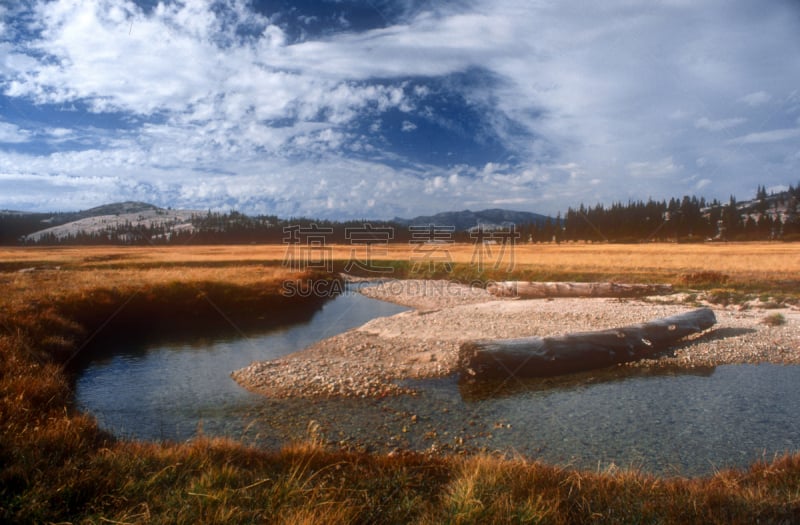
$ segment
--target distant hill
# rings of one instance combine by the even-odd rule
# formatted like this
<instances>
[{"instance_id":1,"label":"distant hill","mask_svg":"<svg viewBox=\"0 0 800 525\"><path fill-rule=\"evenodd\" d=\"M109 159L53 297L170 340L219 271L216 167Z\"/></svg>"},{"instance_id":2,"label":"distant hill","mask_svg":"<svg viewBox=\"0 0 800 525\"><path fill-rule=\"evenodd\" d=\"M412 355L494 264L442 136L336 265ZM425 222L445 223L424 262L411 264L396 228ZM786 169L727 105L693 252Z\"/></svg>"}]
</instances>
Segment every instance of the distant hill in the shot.
<instances>
[{"instance_id":1,"label":"distant hill","mask_svg":"<svg viewBox=\"0 0 800 525\"><path fill-rule=\"evenodd\" d=\"M568 209L558 220L538 213L498 209L452 211L406 219L396 218L391 221L371 221L372 226L394 228L393 242L413 242L416 234L410 226L452 227L455 231L450 239L459 242L474 242L476 228L499 233L513 224L521 242L551 242L574 241L607 242L636 242L653 241L690 242L746 240L800 240L800 186L769 195L761 185L754 199L738 201L732 197L727 203L686 196L681 199L637 201ZM327 230L326 243L351 243L349 231L364 226L360 221L339 222L308 218L285 219L265 215L249 216L233 211L226 213L206 211L164 209L148 203L128 201L100 206L78 212L30 213L22 211L0 210L0 244L188 244L282 243L287 241L287 228L308 228L318 225Z\"/></svg>"},{"instance_id":2,"label":"distant hill","mask_svg":"<svg viewBox=\"0 0 800 525\"><path fill-rule=\"evenodd\" d=\"M473 211L469 210L445 212L429 216L420 216L410 219L394 218L393 222L403 225L412 226L433 224L439 226L454 226L456 231L467 231L478 226L482 226L488 229L506 227L510 225L533 224L542 225L553 218L536 213L498 209L488 209L480 211Z\"/></svg>"},{"instance_id":3,"label":"distant hill","mask_svg":"<svg viewBox=\"0 0 800 525\"><path fill-rule=\"evenodd\" d=\"M161 209L156 206L143 202L127 201L104 205L85 210L73 212L53 212L49 213L12 210L0 210L0 216L3 220L4 229L2 239L9 240L5 238L13 233L15 239L48 228L66 224L91 217L122 214L156 210Z\"/></svg>"},{"instance_id":4,"label":"distant hill","mask_svg":"<svg viewBox=\"0 0 800 525\"><path fill-rule=\"evenodd\" d=\"M76 212L71 220L108 215L118 215L132 213L148 212L161 210L164 211L163 209L149 203L134 201L126 201L124 202L108 204L95 207L87 210Z\"/></svg>"},{"instance_id":5,"label":"distant hill","mask_svg":"<svg viewBox=\"0 0 800 525\"><path fill-rule=\"evenodd\" d=\"M275 217L250 217L234 212L222 215L190 210L169 210L144 202L128 201L108 204L76 212L46 213L33 213L5 210L0 212L0 244L33 243L56 244L64 243L77 244L111 243L116 244L172 242L178 236L186 240L187 235L210 242L251 242L254 238L263 241L265 237L282 239L284 234L282 220ZM500 209L489 209L475 212L470 210L447 212L410 219L396 219L385 223L404 229L414 225L454 226L456 232L467 232L479 226L488 230L506 228L511 225L544 225L550 218L540 214ZM272 228L275 232L265 233Z\"/></svg>"},{"instance_id":6,"label":"distant hill","mask_svg":"<svg viewBox=\"0 0 800 525\"><path fill-rule=\"evenodd\" d=\"M201 212L189 210L167 210L148 203L129 201L109 204L77 212L55 215L39 221L41 229L37 229L22 236L22 242L39 242L43 241L56 242L80 235L90 236L116 233L118 242L130 242L137 232L150 236L157 235L164 235L168 237L175 231L193 231L192 217Z\"/></svg>"}]
</instances>

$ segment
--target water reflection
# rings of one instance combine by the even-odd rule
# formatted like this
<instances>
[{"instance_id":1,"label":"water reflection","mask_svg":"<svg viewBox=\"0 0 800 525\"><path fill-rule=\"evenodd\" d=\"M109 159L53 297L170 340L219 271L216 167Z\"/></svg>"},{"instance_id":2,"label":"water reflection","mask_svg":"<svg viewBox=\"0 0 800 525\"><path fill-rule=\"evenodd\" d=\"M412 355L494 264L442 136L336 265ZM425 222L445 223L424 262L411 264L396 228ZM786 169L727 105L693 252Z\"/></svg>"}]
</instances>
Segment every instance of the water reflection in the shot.
<instances>
[{"instance_id":1,"label":"water reflection","mask_svg":"<svg viewBox=\"0 0 800 525\"><path fill-rule=\"evenodd\" d=\"M228 375L253 361L282 356L379 316L392 315L406 308L349 293L322 306L307 322L239 337L231 333L216 337L206 335L175 341L118 343L113 354L88 362L75 381L78 406L96 416L101 426L121 436L149 440L186 440L196 435L199 427L207 435L228 436L261 446L275 447L306 437L310 422L316 422L327 441L336 446L386 452L399 448L449 453L489 449L592 470L612 463L660 473L705 474L727 466L745 466L762 457L800 448L800 367L768 365L734 365L689 370L617 368L565 377L513 383L487 391L459 382L458 376L409 382L420 394L386 399L272 400L244 391ZM733 334L718 330L715 336L728 337Z\"/></svg>"},{"instance_id":2,"label":"water reflection","mask_svg":"<svg viewBox=\"0 0 800 525\"><path fill-rule=\"evenodd\" d=\"M614 366L607 368L559 376L543 378L527 378L509 377L502 380L488 381L476 381L468 377L460 377L458 385L460 394L463 400L467 402L478 402L486 399L509 397L531 392L566 390L612 382L618 382L636 378L673 377L683 375L703 377L710 377L717 367L711 366L699 366L690 368L674 366L646 367L634 366Z\"/></svg>"},{"instance_id":3,"label":"water reflection","mask_svg":"<svg viewBox=\"0 0 800 525\"><path fill-rule=\"evenodd\" d=\"M627 374L610 381L564 384L551 388L530 389L511 395L464 401L457 376L406 382L418 389L419 395L375 400L338 399L328 400L267 400L240 417L249 423L245 441L270 447L305 437L311 421L321 429L322 437L333 445L380 452L404 449L449 453L495 451L591 470L614 465L664 474L703 475L724 467L745 467L757 460L800 448L800 396L795 386L800 379L800 366L758 365L728 365L687 374Z\"/></svg>"},{"instance_id":4,"label":"water reflection","mask_svg":"<svg viewBox=\"0 0 800 525\"><path fill-rule=\"evenodd\" d=\"M130 340L108 339L86 354L75 380L76 399L81 408L95 415L102 426L122 436L150 440L185 440L195 435L200 424L207 434L238 436L242 431L241 418L264 399L246 391L230 378L230 373L253 362L275 358L300 350L315 342L360 325L377 316L393 315L408 308L367 298L352 291L326 303L312 313L308 321L246 334L230 330L216 337L204 335L180 339L172 335L166 340L142 342L142 338ZM110 343L114 345L112 354L108 351Z\"/></svg>"}]
</instances>

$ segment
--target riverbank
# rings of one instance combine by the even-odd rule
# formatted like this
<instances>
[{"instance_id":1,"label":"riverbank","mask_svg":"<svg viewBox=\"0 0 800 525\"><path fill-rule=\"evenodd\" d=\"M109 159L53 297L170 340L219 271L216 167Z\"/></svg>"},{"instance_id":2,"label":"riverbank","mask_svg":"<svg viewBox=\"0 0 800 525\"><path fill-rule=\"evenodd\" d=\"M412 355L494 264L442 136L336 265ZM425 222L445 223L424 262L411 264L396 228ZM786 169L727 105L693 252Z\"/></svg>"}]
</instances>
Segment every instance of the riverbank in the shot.
<instances>
[{"instance_id":1,"label":"riverbank","mask_svg":"<svg viewBox=\"0 0 800 525\"><path fill-rule=\"evenodd\" d=\"M137 323L124 323L141 334L149 332L155 311L166 320L193 317L199 308L205 325L210 307L221 324L238 323L254 304L276 304L283 280L299 278L279 268L284 247L274 247L276 261L266 266L264 254L248 246L185 249L102 247L16 249L0 257L0 462L0 521L11 523L255 523L512 523L524 521L559 524L586 523L791 523L800 520L797 498L800 475L800 454L769 458L746 469L725 470L701 478L660 477L633 470L584 471L519 459L511 461L486 455L441 458L411 453L390 455L344 452L323 447L312 427L306 440L279 450L260 450L233 440L199 436L186 443L147 443L117 438L100 429L92 416L78 412L64 359L81 350L86 340L112 326L105 321L124 318L129 306L136 306ZM784 263L762 267L784 268L797 262L792 253ZM661 257L654 256L651 267L657 267ZM600 259L591 255L586 264Z\"/></svg>"},{"instance_id":2,"label":"riverbank","mask_svg":"<svg viewBox=\"0 0 800 525\"><path fill-rule=\"evenodd\" d=\"M234 372L231 376L244 387L271 397L375 397L414 393L400 384L402 380L449 376L457 372L459 346L469 340L554 335L619 327L686 312L696 305L685 303L685 295L636 300L599 298L560 298L545 300L512 300L496 298L484 290L452 282L431 280L396 280L361 289L365 296L409 306L415 310L371 321L362 326L319 342L304 350L276 360L256 363ZM651 367L707 367L725 364L763 363L800 364L800 310L793 308L769 309L714 306L717 323L712 329L688 338L675 347L673 352L658 359L644 360L622 366ZM771 315L784 321L778 325L764 322Z\"/></svg>"}]
</instances>

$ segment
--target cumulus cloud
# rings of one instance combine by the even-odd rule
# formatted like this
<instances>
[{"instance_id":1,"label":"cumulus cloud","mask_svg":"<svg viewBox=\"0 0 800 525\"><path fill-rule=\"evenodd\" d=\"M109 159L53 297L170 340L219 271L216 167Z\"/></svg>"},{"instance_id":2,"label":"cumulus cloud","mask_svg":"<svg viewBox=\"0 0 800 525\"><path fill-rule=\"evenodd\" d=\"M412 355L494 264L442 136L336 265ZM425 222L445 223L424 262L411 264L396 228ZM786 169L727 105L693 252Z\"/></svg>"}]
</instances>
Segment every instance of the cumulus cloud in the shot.
<instances>
[{"instance_id":1,"label":"cumulus cloud","mask_svg":"<svg viewBox=\"0 0 800 525\"><path fill-rule=\"evenodd\" d=\"M38 4L35 13L41 26L40 37L27 47L42 56L41 60L27 60L20 63L6 85L5 94L11 97L28 97L39 103L56 104L79 101L87 103L95 113L120 111L147 116L165 112L176 126L220 121L242 133L257 129L257 123L277 119L294 119L304 123L324 119L335 124L347 122L368 105L381 110L402 105L404 96L402 87L367 85L340 79L327 79L297 71L269 67L273 55L280 55L285 45L281 30L245 9L243 1L227 1L228 20L217 16L211 3L160 4L149 17L132 3L119 0L98 0L83 2L63 0ZM236 29L244 25L265 26L261 35L254 43L237 36Z\"/></svg>"},{"instance_id":2,"label":"cumulus cloud","mask_svg":"<svg viewBox=\"0 0 800 525\"><path fill-rule=\"evenodd\" d=\"M781 1L760 10L742 2L649 3L609 2L581 5L505 0L436 4L402 10L383 25L360 30L333 25L325 32L294 37L283 13L255 11L247 0L160 2L146 10L130 0L54 0L32 2L18 11L0 11L0 89L6 102L20 101L58 116L59 108L74 108L79 115L37 126L25 110L18 121L0 121L2 198L54 203L34 197L34 187L73 208L86 200L75 192L57 193L65 178L94 182L94 203L137 195L160 204L194 207L237 206L246 211L327 216L361 216L366 208L387 217L506 202L552 213L580 202L612 201L623 197L666 197L705 189L743 195L765 181L752 179L769 164L770 184L794 183L799 160L784 148L797 134L797 102L789 92L800 80L797 6ZM395 146L417 138L416 149L442 149L447 162L422 161ZM311 12L299 18L304 29L320 22ZM13 186L9 181L33 175L38 183ZM485 151L477 160L464 160L479 147ZM40 151L20 148L40 141ZM742 39L741 34L759 34L758 39Z\"/></svg>"},{"instance_id":3,"label":"cumulus cloud","mask_svg":"<svg viewBox=\"0 0 800 525\"><path fill-rule=\"evenodd\" d=\"M27 142L30 138L30 134L28 131L21 129L16 125L0 121L0 143L20 143Z\"/></svg>"}]
</instances>

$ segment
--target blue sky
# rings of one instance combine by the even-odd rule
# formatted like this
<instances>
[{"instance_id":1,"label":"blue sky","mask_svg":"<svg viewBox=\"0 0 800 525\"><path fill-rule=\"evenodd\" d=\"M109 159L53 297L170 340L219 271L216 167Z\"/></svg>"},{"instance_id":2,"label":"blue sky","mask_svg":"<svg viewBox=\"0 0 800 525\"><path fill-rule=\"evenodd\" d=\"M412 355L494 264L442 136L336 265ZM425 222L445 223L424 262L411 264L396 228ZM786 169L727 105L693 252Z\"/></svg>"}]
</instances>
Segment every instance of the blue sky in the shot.
<instances>
[{"instance_id":1,"label":"blue sky","mask_svg":"<svg viewBox=\"0 0 800 525\"><path fill-rule=\"evenodd\" d=\"M679 0L579 2L516 0L434 1L52 0L0 4L0 209L48 211L83 209L114 201L139 200L165 206L338 219L407 217L459 209L505 208L554 214L576 205L696 194L710 198L751 197L759 184L777 190L800 182L800 4L794 1Z\"/></svg>"}]
</instances>

